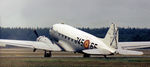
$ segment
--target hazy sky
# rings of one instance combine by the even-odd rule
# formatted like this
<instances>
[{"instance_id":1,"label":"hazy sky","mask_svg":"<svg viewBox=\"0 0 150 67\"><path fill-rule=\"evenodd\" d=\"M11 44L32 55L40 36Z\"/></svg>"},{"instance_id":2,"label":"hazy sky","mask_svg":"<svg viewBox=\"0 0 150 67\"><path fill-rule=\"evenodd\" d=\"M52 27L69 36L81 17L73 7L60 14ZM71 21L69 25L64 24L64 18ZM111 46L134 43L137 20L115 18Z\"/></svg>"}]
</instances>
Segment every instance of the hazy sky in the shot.
<instances>
[{"instance_id":1,"label":"hazy sky","mask_svg":"<svg viewBox=\"0 0 150 67\"><path fill-rule=\"evenodd\" d=\"M0 22L1 26L6 27L50 27L53 25L52 24L64 22L66 24L68 24L77 27L98 27L109 26L112 22L117 24L118 26L125 27L146 27L150 28L150 0L0 0Z\"/></svg>"}]
</instances>

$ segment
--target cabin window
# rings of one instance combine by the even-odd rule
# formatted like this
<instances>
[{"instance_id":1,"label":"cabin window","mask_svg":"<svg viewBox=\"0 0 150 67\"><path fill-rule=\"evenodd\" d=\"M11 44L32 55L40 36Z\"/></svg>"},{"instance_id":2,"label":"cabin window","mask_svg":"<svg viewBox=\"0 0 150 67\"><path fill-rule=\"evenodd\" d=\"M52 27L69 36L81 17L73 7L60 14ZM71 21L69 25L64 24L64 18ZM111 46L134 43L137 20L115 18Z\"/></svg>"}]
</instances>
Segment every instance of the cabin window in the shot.
<instances>
[{"instance_id":1,"label":"cabin window","mask_svg":"<svg viewBox=\"0 0 150 67\"><path fill-rule=\"evenodd\" d=\"M65 36L65 40L67 37L68 36Z\"/></svg>"},{"instance_id":2,"label":"cabin window","mask_svg":"<svg viewBox=\"0 0 150 67\"><path fill-rule=\"evenodd\" d=\"M68 40L70 40L70 37L68 37Z\"/></svg>"},{"instance_id":3,"label":"cabin window","mask_svg":"<svg viewBox=\"0 0 150 67\"><path fill-rule=\"evenodd\" d=\"M73 41L73 39L70 40Z\"/></svg>"},{"instance_id":4,"label":"cabin window","mask_svg":"<svg viewBox=\"0 0 150 67\"><path fill-rule=\"evenodd\" d=\"M61 36L64 37L64 35Z\"/></svg>"}]
</instances>

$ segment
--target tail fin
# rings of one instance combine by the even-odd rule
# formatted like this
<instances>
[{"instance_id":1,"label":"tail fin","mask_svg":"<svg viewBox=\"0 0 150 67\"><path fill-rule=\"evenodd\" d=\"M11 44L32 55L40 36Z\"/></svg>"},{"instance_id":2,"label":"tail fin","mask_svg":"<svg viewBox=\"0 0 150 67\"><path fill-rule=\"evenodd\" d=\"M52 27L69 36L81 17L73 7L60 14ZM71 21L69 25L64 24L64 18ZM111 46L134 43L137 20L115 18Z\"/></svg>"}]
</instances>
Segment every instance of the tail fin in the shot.
<instances>
[{"instance_id":1,"label":"tail fin","mask_svg":"<svg viewBox=\"0 0 150 67\"><path fill-rule=\"evenodd\" d=\"M118 53L122 55L143 55L143 52L130 50L121 49L123 48L119 45L118 44L118 30L116 25L114 24L112 24L109 29L104 39L103 40L104 43L109 46L113 48L117 49L116 52L117 53Z\"/></svg>"},{"instance_id":2,"label":"tail fin","mask_svg":"<svg viewBox=\"0 0 150 67\"><path fill-rule=\"evenodd\" d=\"M104 43L112 47L113 48L117 49L118 47L117 48L118 42L118 30L116 24L111 24L111 25L103 41L104 41Z\"/></svg>"}]
</instances>

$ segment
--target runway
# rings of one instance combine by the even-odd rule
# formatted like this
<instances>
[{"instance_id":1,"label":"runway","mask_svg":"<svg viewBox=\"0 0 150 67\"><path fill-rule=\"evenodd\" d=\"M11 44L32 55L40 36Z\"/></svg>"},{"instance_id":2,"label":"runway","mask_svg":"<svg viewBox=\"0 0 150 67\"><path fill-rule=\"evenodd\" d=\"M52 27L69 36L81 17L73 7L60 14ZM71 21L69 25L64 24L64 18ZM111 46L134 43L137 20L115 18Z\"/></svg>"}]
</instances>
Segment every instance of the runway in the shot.
<instances>
[{"instance_id":1,"label":"runway","mask_svg":"<svg viewBox=\"0 0 150 67\"><path fill-rule=\"evenodd\" d=\"M44 51L42 50L38 50L35 52L33 52L33 49L25 48L0 48L0 57L43 57L44 53ZM52 52L52 57L82 57L83 55L83 54L71 52ZM144 53L144 55L138 56L130 56L116 55L111 55L106 57L112 57L116 58L119 57L117 58L121 57L119 58L126 57L131 57L142 58L140 57L150 58L150 49L136 49L139 51L143 51ZM105 56L99 55L91 55L91 57L103 57Z\"/></svg>"},{"instance_id":2,"label":"runway","mask_svg":"<svg viewBox=\"0 0 150 67\"><path fill-rule=\"evenodd\" d=\"M107 59L100 55L93 55L89 58L82 58L83 54L70 52L52 52L52 57L50 58L45 58L43 57L44 53L44 51L40 50L38 50L35 52L34 53L32 49L24 48L0 48L0 67L150 67L150 49L147 50L143 49L139 49L139 51L143 51L145 54L141 56L124 56L120 55L112 56L108 56L108 58Z\"/></svg>"}]
</instances>

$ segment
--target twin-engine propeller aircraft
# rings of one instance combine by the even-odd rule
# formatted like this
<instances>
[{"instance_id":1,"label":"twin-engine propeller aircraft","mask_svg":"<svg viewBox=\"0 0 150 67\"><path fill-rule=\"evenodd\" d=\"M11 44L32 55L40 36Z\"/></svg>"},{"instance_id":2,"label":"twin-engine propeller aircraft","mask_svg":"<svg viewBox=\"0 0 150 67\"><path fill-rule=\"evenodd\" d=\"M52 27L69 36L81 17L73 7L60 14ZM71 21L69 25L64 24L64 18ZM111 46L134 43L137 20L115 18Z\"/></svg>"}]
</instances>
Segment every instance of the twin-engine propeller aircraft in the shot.
<instances>
[{"instance_id":1,"label":"twin-engine propeller aircraft","mask_svg":"<svg viewBox=\"0 0 150 67\"><path fill-rule=\"evenodd\" d=\"M122 48L119 44L118 46L118 30L116 25L114 24L111 25L110 28L107 33L105 37L106 38L99 38L90 34L73 27L65 24L54 24L50 29L49 31L52 38L50 39L44 36L39 36L36 41L30 41L16 40L0 39L0 43L3 43L9 45L18 46L22 47L33 48L33 51L36 51L38 49L43 50L45 51L44 56L45 57L51 57L51 52L54 51L63 51L76 52L85 54L82 56L84 57L90 57L90 55L95 55L93 54L99 55L103 55L105 58L108 55L113 55L117 54L126 55L141 55L144 53L142 52L129 50L123 49ZM38 36L37 32L35 30L35 34Z\"/></svg>"}]
</instances>

